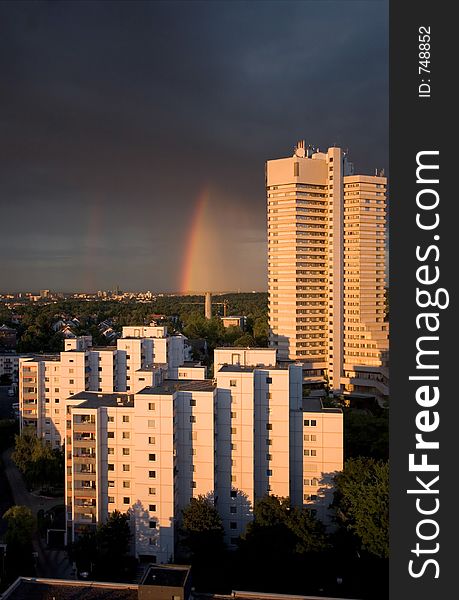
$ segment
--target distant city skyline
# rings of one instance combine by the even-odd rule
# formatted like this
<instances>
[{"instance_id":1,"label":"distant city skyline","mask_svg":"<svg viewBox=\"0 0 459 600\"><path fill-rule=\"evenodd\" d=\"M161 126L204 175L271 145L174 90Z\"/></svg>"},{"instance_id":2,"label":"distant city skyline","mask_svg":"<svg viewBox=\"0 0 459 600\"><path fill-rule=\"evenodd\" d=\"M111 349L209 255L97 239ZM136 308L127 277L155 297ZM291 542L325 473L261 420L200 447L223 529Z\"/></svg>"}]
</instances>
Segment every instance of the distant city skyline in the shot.
<instances>
[{"instance_id":1,"label":"distant city skyline","mask_svg":"<svg viewBox=\"0 0 459 600\"><path fill-rule=\"evenodd\" d=\"M0 100L0 292L48 289L61 292L106 290L118 285L124 290L149 290L160 293L217 290L267 291L267 255L264 162L293 152L292 140L300 139L323 148L336 144L349 149L349 157L361 174L388 167L388 7L386 2L348 2L237 3L9 2L0 3L0 64L5 84Z\"/></svg>"}]
</instances>

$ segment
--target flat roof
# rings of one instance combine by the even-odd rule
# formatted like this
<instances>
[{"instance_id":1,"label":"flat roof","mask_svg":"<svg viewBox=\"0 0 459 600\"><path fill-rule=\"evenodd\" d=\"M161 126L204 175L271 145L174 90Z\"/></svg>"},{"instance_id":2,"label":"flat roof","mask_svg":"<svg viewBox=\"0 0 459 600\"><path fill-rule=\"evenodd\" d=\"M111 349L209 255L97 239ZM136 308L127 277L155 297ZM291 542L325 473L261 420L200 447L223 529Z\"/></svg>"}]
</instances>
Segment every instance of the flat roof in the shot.
<instances>
[{"instance_id":1,"label":"flat roof","mask_svg":"<svg viewBox=\"0 0 459 600\"><path fill-rule=\"evenodd\" d=\"M254 366L231 364L222 364L218 372L252 372L256 370L267 370L271 371L275 370L280 371L286 371L288 368L280 365L271 365L273 366L265 365L258 365Z\"/></svg>"},{"instance_id":2,"label":"flat roof","mask_svg":"<svg viewBox=\"0 0 459 600\"><path fill-rule=\"evenodd\" d=\"M151 565L146 572L141 582L141 585L176 587L183 587L184 585L190 570L190 566L175 565L161 566Z\"/></svg>"},{"instance_id":3,"label":"flat roof","mask_svg":"<svg viewBox=\"0 0 459 600\"><path fill-rule=\"evenodd\" d=\"M134 407L134 393L119 392L109 393L83 391L67 398L69 400L84 400L77 408L98 408L103 406L110 407ZM122 402L118 402L120 398Z\"/></svg>"},{"instance_id":4,"label":"flat roof","mask_svg":"<svg viewBox=\"0 0 459 600\"><path fill-rule=\"evenodd\" d=\"M20 577L2 594L2 599L7 600L49 600L53 598L59 600L138 600L138 585L134 584L99 583L100 582L29 578Z\"/></svg>"},{"instance_id":5,"label":"flat roof","mask_svg":"<svg viewBox=\"0 0 459 600\"><path fill-rule=\"evenodd\" d=\"M138 394L159 395L171 395L175 392L180 391L212 392L216 387L212 380L208 379L166 379L161 385L153 387L148 386L138 392Z\"/></svg>"},{"instance_id":6,"label":"flat roof","mask_svg":"<svg viewBox=\"0 0 459 600\"><path fill-rule=\"evenodd\" d=\"M303 399L303 412L319 412L326 413L324 412L331 413L342 413L342 410L339 408L324 408L321 398L315 397L307 397Z\"/></svg>"},{"instance_id":7,"label":"flat roof","mask_svg":"<svg viewBox=\"0 0 459 600\"><path fill-rule=\"evenodd\" d=\"M35 355L30 355L23 358L31 358L33 362L54 361L59 361L60 359L60 354L47 354L37 355L33 354Z\"/></svg>"},{"instance_id":8,"label":"flat roof","mask_svg":"<svg viewBox=\"0 0 459 600\"><path fill-rule=\"evenodd\" d=\"M260 347L252 347L228 346L225 346L221 347L216 347L215 350L221 350L232 351L236 353L239 350L253 350L269 352L273 352L275 353L277 349L276 348Z\"/></svg>"}]
</instances>

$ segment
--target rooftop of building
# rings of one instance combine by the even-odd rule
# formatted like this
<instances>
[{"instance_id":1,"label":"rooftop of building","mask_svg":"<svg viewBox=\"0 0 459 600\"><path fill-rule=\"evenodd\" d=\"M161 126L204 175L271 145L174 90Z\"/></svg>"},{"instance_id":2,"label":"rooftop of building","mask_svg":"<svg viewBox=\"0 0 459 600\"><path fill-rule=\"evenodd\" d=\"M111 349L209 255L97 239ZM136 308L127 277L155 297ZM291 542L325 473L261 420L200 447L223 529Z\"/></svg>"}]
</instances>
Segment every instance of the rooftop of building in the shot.
<instances>
[{"instance_id":1,"label":"rooftop of building","mask_svg":"<svg viewBox=\"0 0 459 600\"><path fill-rule=\"evenodd\" d=\"M70 397L69 400L79 400L83 402L77 406L80 408L98 408L103 406L108 407L134 407L134 394L132 393L121 392L107 393L84 391L82 391Z\"/></svg>"},{"instance_id":2,"label":"rooftop of building","mask_svg":"<svg viewBox=\"0 0 459 600\"><path fill-rule=\"evenodd\" d=\"M247 372L252 372L256 370L274 370L283 371L287 370L289 365L281 365L277 364L272 366L260 364L255 366L253 365L249 365L227 364L225 363L220 367L219 372L232 372L236 373L238 372L242 373Z\"/></svg>"},{"instance_id":3,"label":"rooftop of building","mask_svg":"<svg viewBox=\"0 0 459 600\"><path fill-rule=\"evenodd\" d=\"M245 350L249 350L271 352L276 352L276 348L260 347L254 347L246 346L248 347L230 346L222 346L224 347L219 346L221 347L216 347L215 350L220 350L231 351L237 353L237 351ZM231 317L227 317L225 318L229 318ZM234 318L236 317L232 317L230 318Z\"/></svg>"},{"instance_id":4,"label":"rooftop of building","mask_svg":"<svg viewBox=\"0 0 459 600\"><path fill-rule=\"evenodd\" d=\"M54 361L59 361L60 359L60 354L32 354L25 357L26 358L30 358L32 362Z\"/></svg>"},{"instance_id":5,"label":"rooftop of building","mask_svg":"<svg viewBox=\"0 0 459 600\"><path fill-rule=\"evenodd\" d=\"M216 387L212 380L208 379L166 379L161 385L153 387L148 386L141 390L138 394L153 395L168 395L178 391L208 392L212 392Z\"/></svg>"},{"instance_id":6,"label":"rooftop of building","mask_svg":"<svg viewBox=\"0 0 459 600\"><path fill-rule=\"evenodd\" d=\"M49 600L53 599L58 600L138 600L138 586L134 584L103 583L88 581L81 581L50 579L44 579L20 577L1 596L2 600Z\"/></svg>"},{"instance_id":7,"label":"rooftop of building","mask_svg":"<svg viewBox=\"0 0 459 600\"><path fill-rule=\"evenodd\" d=\"M142 367L136 370L135 372L139 373L146 372L152 372L156 370L161 367L163 367L167 368L169 364L165 363L155 363L155 364Z\"/></svg>"},{"instance_id":8,"label":"rooftop of building","mask_svg":"<svg viewBox=\"0 0 459 600\"><path fill-rule=\"evenodd\" d=\"M142 577L141 585L148 585L170 587L183 587L190 572L190 567L186 565L150 565L143 578Z\"/></svg>"},{"instance_id":9,"label":"rooftop of building","mask_svg":"<svg viewBox=\"0 0 459 600\"><path fill-rule=\"evenodd\" d=\"M321 398L315 397L304 397L303 400L303 412L311 412L334 413L342 413L342 409L331 407L333 408L324 407Z\"/></svg>"}]
</instances>

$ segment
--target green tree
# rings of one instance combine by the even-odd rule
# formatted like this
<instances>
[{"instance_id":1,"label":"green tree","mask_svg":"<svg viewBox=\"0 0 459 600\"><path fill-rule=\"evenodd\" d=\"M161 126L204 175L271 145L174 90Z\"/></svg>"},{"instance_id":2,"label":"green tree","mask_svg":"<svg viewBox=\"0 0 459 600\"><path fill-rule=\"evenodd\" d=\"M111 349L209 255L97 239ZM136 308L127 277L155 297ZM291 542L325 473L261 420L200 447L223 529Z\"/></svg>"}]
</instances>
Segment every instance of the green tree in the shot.
<instances>
[{"instance_id":1,"label":"green tree","mask_svg":"<svg viewBox=\"0 0 459 600\"><path fill-rule=\"evenodd\" d=\"M242 336L235 340L234 344L235 346L246 347L252 347L256 346L256 344L255 340L252 335L248 334L250 333L246 333L242 335Z\"/></svg>"},{"instance_id":2,"label":"green tree","mask_svg":"<svg viewBox=\"0 0 459 600\"><path fill-rule=\"evenodd\" d=\"M5 537L9 552L13 548L17 550L27 549L31 546L34 532L36 527L36 521L30 509L26 506L16 505L11 507L4 513L3 518L6 522L7 526Z\"/></svg>"},{"instance_id":3,"label":"green tree","mask_svg":"<svg viewBox=\"0 0 459 600\"><path fill-rule=\"evenodd\" d=\"M54 449L42 439L37 437L34 428L25 428L21 434L15 436L15 449L12 455L13 460L24 475L26 480L30 486L46 485L51 486L62 486L64 482L64 455L62 449L58 448Z\"/></svg>"},{"instance_id":4,"label":"green tree","mask_svg":"<svg viewBox=\"0 0 459 600\"><path fill-rule=\"evenodd\" d=\"M98 525L96 529L89 529L79 536L78 540L71 544L69 548L70 559L76 562L79 571L88 571L95 580L102 580L121 581L128 580L132 575L133 562L128 555L131 536L128 515L119 511L115 511L109 515L106 522Z\"/></svg>"},{"instance_id":5,"label":"green tree","mask_svg":"<svg viewBox=\"0 0 459 600\"><path fill-rule=\"evenodd\" d=\"M253 335L258 346L267 346L269 337L269 327L267 314L264 315L255 319L253 326Z\"/></svg>"},{"instance_id":6,"label":"green tree","mask_svg":"<svg viewBox=\"0 0 459 600\"><path fill-rule=\"evenodd\" d=\"M287 522L288 527L295 537L294 553L298 555L302 555L322 552L328 549L330 546L323 523L317 519L312 515L311 511L304 508L293 508L290 512Z\"/></svg>"},{"instance_id":7,"label":"green tree","mask_svg":"<svg viewBox=\"0 0 459 600\"><path fill-rule=\"evenodd\" d=\"M345 452L346 458L355 458L359 456L364 457L387 460L389 448L389 418L387 410L381 410L380 415L375 415L368 411L350 408L344 410L344 430Z\"/></svg>"},{"instance_id":8,"label":"green tree","mask_svg":"<svg viewBox=\"0 0 459 600\"><path fill-rule=\"evenodd\" d=\"M211 499L200 494L197 498L192 498L189 505L182 512L182 522L181 533L183 545L188 549L195 560L214 560L224 549L224 530L222 521Z\"/></svg>"},{"instance_id":9,"label":"green tree","mask_svg":"<svg viewBox=\"0 0 459 600\"><path fill-rule=\"evenodd\" d=\"M389 492L389 467L387 462L362 457L350 459L346 462L344 470L335 477L336 490L333 503L339 525L353 536L357 546L369 553L378 557L387 558L389 550L388 527Z\"/></svg>"}]
</instances>

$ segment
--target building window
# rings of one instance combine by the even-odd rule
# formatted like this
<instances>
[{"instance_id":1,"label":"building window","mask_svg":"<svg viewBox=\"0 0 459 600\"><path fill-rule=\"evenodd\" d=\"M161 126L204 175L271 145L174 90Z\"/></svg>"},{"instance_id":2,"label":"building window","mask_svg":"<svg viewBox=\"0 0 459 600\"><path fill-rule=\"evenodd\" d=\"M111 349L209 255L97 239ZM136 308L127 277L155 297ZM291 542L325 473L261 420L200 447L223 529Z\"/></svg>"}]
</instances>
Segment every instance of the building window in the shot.
<instances>
[{"instance_id":1,"label":"building window","mask_svg":"<svg viewBox=\"0 0 459 600\"><path fill-rule=\"evenodd\" d=\"M115 486L115 482L112 480L110 480L106 483L108 483L108 487L113 487Z\"/></svg>"},{"instance_id":2,"label":"building window","mask_svg":"<svg viewBox=\"0 0 459 600\"><path fill-rule=\"evenodd\" d=\"M153 402L149 402L148 405L148 409L152 411L156 410L155 409L155 403Z\"/></svg>"},{"instance_id":3,"label":"building window","mask_svg":"<svg viewBox=\"0 0 459 600\"><path fill-rule=\"evenodd\" d=\"M157 522L155 521L149 521L149 528L152 529L156 529L157 525Z\"/></svg>"},{"instance_id":4,"label":"building window","mask_svg":"<svg viewBox=\"0 0 459 600\"><path fill-rule=\"evenodd\" d=\"M107 419L109 423L110 422L114 422L114 417L113 415L109 415Z\"/></svg>"},{"instance_id":5,"label":"building window","mask_svg":"<svg viewBox=\"0 0 459 600\"><path fill-rule=\"evenodd\" d=\"M156 471L149 471L149 477L152 478L156 478Z\"/></svg>"},{"instance_id":6,"label":"building window","mask_svg":"<svg viewBox=\"0 0 459 600\"><path fill-rule=\"evenodd\" d=\"M299 162L295 162L294 165L294 176L299 176Z\"/></svg>"},{"instance_id":7,"label":"building window","mask_svg":"<svg viewBox=\"0 0 459 600\"><path fill-rule=\"evenodd\" d=\"M272 456L271 454L267 454L266 457L267 460L270 461L272 460Z\"/></svg>"},{"instance_id":8,"label":"building window","mask_svg":"<svg viewBox=\"0 0 459 600\"><path fill-rule=\"evenodd\" d=\"M154 443L155 445L155 437L149 437L148 439L148 443L153 445Z\"/></svg>"},{"instance_id":9,"label":"building window","mask_svg":"<svg viewBox=\"0 0 459 600\"><path fill-rule=\"evenodd\" d=\"M114 448L110 447L107 448L107 453L110 454L114 454Z\"/></svg>"},{"instance_id":10,"label":"building window","mask_svg":"<svg viewBox=\"0 0 459 600\"><path fill-rule=\"evenodd\" d=\"M115 502L115 498L112 496L108 496L108 503L110 503L110 504Z\"/></svg>"},{"instance_id":11,"label":"building window","mask_svg":"<svg viewBox=\"0 0 459 600\"><path fill-rule=\"evenodd\" d=\"M148 420L148 427L151 428L155 428L155 420Z\"/></svg>"},{"instance_id":12,"label":"building window","mask_svg":"<svg viewBox=\"0 0 459 600\"><path fill-rule=\"evenodd\" d=\"M128 464L123 464L123 471L128 472L126 471L130 471L130 465Z\"/></svg>"},{"instance_id":13,"label":"building window","mask_svg":"<svg viewBox=\"0 0 459 600\"><path fill-rule=\"evenodd\" d=\"M123 497L123 504L130 504L130 497Z\"/></svg>"},{"instance_id":14,"label":"building window","mask_svg":"<svg viewBox=\"0 0 459 600\"><path fill-rule=\"evenodd\" d=\"M190 407L195 406L196 406L196 400L194 399L190 399Z\"/></svg>"},{"instance_id":15,"label":"building window","mask_svg":"<svg viewBox=\"0 0 459 600\"><path fill-rule=\"evenodd\" d=\"M230 522L230 529L237 529L237 523L235 522Z\"/></svg>"},{"instance_id":16,"label":"building window","mask_svg":"<svg viewBox=\"0 0 459 600\"><path fill-rule=\"evenodd\" d=\"M152 512L156 512L156 505L154 504L150 504L149 507L149 511Z\"/></svg>"},{"instance_id":17,"label":"building window","mask_svg":"<svg viewBox=\"0 0 459 600\"><path fill-rule=\"evenodd\" d=\"M149 490L149 495L156 495L156 488L150 487Z\"/></svg>"},{"instance_id":18,"label":"building window","mask_svg":"<svg viewBox=\"0 0 459 600\"><path fill-rule=\"evenodd\" d=\"M231 430L231 434L236 434L237 432L237 428L232 427Z\"/></svg>"},{"instance_id":19,"label":"building window","mask_svg":"<svg viewBox=\"0 0 459 600\"><path fill-rule=\"evenodd\" d=\"M196 421L196 417L192 415L191 417L190 415L190 423L195 423Z\"/></svg>"},{"instance_id":20,"label":"building window","mask_svg":"<svg viewBox=\"0 0 459 600\"><path fill-rule=\"evenodd\" d=\"M304 452L304 456L315 456L317 455L317 451L313 449L305 449Z\"/></svg>"},{"instance_id":21,"label":"building window","mask_svg":"<svg viewBox=\"0 0 459 600\"><path fill-rule=\"evenodd\" d=\"M122 438L125 439L130 439L130 432L122 432Z\"/></svg>"},{"instance_id":22,"label":"building window","mask_svg":"<svg viewBox=\"0 0 459 600\"><path fill-rule=\"evenodd\" d=\"M115 437L114 434L114 432L113 431L109 431L108 433L107 431L107 438L110 438L111 439Z\"/></svg>"},{"instance_id":23,"label":"building window","mask_svg":"<svg viewBox=\"0 0 459 600\"><path fill-rule=\"evenodd\" d=\"M231 490L230 495L232 499L237 498L237 490Z\"/></svg>"},{"instance_id":24,"label":"building window","mask_svg":"<svg viewBox=\"0 0 459 600\"><path fill-rule=\"evenodd\" d=\"M122 420L124 422L129 422L129 420L130 420L128 415L123 415Z\"/></svg>"},{"instance_id":25,"label":"building window","mask_svg":"<svg viewBox=\"0 0 459 600\"><path fill-rule=\"evenodd\" d=\"M312 420L308 419L305 419L304 422L304 426L309 426L314 427L312 426L317 426L317 420L313 419Z\"/></svg>"},{"instance_id":26,"label":"building window","mask_svg":"<svg viewBox=\"0 0 459 600\"><path fill-rule=\"evenodd\" d=\"M266 445L272 445L272 440L268 438L266 440Z\"/></svg>"},{"instance_id":27,"label":"building window","mask_svg":"<svg viewBox=\"0 0 459 600\"><path fill-rule=\"evenodd\" d=\"M122 454L126 456L129 455L130 455L130 449L128 448L123 448L122 450Z\"/></svg>"},{"instance_id":28,"label":"building window","mask_svg":"<svg viewBox=\"0 0 459 600\"><path fill-rule=\"evenodd\" d=\"M150 453L149 456L149 461L155 461L156 459L156 454Z\"/></svg>"},{"instance_id":29,"label":"building window","mask_svg":"<svg viewBox=\"0 0 459 600\"><path fill-rule=\"evenodd\" d=\"M273 383L272 382L272 377L267 377L266 379L266 383L269 384Z\"/></svg>"},{"instance_id":30,"label":"building window","mask_svg":"<svg viewBox=\"0 0 459 600\"><path fill-rule=\"evenodd\" d=\"M196 488L197 486L196 482L195 481L191 481L190 487L192 488Z\"/></svg>"},{"instance_id":31,"label":"building window","mask_svg":"<svg viewBox=\"0 0 459 600\"><path fill-rule=\"evenodd\" d=\"M123 481L123 488L130 488L130 481Z\"/></svg>"},{"instance_id":32,"label":"building window","mask_svg":"<svg viewBox=\"0 0 459 600\"><path fill-rule=\"evenodd\" d=\"M266 423L266 429L268 430L272 430L272 424L268 423L267 425Z\"/></svg>"},{"instance_id":33,"label":"building window","mask_svg":"<svg viewBox=\"0 0 459 600\"><path fill-rule=\"evenodd\" d=\"M237 380L232 379L231 381L230 379L230 387L236 387L237 385Z\"/></svg>"},{"instance_id":34,"label":"building window","mask_svg":"<svg viewBox=\"0 0 459 600\"><path fill-rule=\"evenodd\" d=\"M272 476L273 472L271 469L268 469L266 472L266 473L268 477Z\"/></svg>"},{"instance_id":35,"label":"building window","mask_svg":"<svg viewBox=\"0 0 459 600\"><path fill-rule=\"evenodd\" d=\"M230 513L232 514L236 514L237 510L237 507L235 506L230 506Z\"/></svg>"},{"instance_id":36,"label":"building window","mask_svg":"<svg viewBox=\"0 0 459 600\"><path fill-rule=\"evenodd\" d=\"M114 471L114 464L110 463L107 466L108 471Z\"/></svg>"},{"instance_id":37,"label":"building window","mask_svg":"<svg viewBox=\"0 0 459 600\"><path fill-rule=\"evenodd\" d=\"M231 418L233 419L237 417L237 416L236 412L231 412Z\"/></svg>"}]
</instances>

